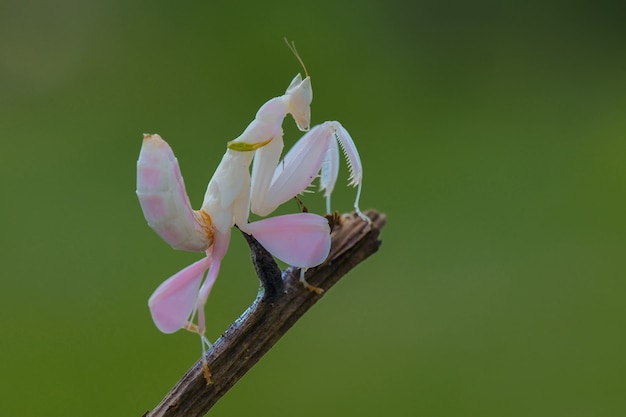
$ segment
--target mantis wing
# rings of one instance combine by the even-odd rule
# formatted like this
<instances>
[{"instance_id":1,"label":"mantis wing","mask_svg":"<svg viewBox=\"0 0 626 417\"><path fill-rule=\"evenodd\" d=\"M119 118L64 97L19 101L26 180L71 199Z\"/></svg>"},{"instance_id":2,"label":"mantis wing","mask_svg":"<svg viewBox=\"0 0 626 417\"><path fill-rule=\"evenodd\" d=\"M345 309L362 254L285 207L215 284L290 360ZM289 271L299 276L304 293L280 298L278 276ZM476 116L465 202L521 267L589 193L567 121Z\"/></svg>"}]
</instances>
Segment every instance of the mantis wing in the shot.
<instances>
[{"instance_id":1,"label":"mantis wing","mask_svg":"<svg viewBox=\"0 0 626 417\"><path fill-rule=\"evenodd\" d=\"M163 282L155 291L150 298L148 304L154 321L158 329L164 333L172 333L182 328L186 325L189 318L195 306L197 294L203 277L211 262L211 257L207 256L201 260L196 262L180 271Z\"/></svg>"},{"instance_id":2,"label":"mantis wing","mask_svg":"<svg viewBox=\"0 0 626 417\"><path fill-rule=\"evenodd\" d=\"M330 229L326 218L310 213L299 213L268 218L247 224L244 231L254 236L272 255L289 264L303 268L307 268L319 265L327 258L330 250Z\"/></svg>"}]
</instances>

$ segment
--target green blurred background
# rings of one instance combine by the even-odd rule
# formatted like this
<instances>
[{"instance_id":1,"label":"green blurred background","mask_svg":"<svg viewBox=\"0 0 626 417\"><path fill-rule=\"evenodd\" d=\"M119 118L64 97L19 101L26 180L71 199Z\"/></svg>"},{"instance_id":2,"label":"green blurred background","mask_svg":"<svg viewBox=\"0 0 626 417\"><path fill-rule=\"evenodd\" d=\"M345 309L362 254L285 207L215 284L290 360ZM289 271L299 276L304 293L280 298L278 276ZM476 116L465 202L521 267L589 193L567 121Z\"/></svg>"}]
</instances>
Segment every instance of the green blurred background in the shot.
<instances>
[{"instance_id":1,"label":"green blurred background","mask_svg":"<svg viewBox=\"0 0 626 417\"><path fill-rule=\"evenodd\" d=\"M146 301L159 282L199 257L170 249L145 223L135 193L135 165L144 132L159 133L171 144L179 158L193 205L198 206L226 143L244 129L264 101L283 92L300 67L282 39L294 39L311 75L314 89L313 123L339 119L356 140L365 168L362 205L388 214L381 251L349 274L286 335L214 408L210 415L304 416L626 416L626 220L626 55L626 9L621 2L499 2L427 1L205 2L69 0L52 2L6 1L0 2L0 182L2 189L0 248L2 275L0 295L0 414L8 416L139 416L155 405L201 353L197 337L188 333L161 335L151 322ZM207 307L209 336L215 340L255 297L257 285L244 240L236 234ZM338 185L333 207L349 212L355 191ZM304 196L313 211L324 210L320 195ZM288 119L285 140L291 145L299 135Z\"/></svg>"}]
</instances>

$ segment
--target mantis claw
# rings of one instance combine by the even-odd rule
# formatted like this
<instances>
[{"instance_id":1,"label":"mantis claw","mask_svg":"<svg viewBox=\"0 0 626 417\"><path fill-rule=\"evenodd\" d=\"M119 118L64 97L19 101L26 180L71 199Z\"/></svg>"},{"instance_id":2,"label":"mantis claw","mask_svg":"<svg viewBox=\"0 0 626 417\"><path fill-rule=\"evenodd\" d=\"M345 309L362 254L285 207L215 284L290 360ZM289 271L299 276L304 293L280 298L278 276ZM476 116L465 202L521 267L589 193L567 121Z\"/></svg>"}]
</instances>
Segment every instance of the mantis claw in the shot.
<instances>
[{"instance_id":1,"label":"mantis claw","mask_svg":"<svg viewBox=\"0 0 626 417\"><path fill-rule=\"evenodd\" d=\"M300 283L304 286L304 288L319 295L323 294L324 290L324 289L312 285L307 282L305 278L305 273L307 269L308 268L301 268L300 271L300 275L299 279Z\"/></svg>"},{"instance_id":2,"label":"mantis claw","mask_svg":"<svg viewBox=\"0 0 626 417\"><path fill-rule=\"evenodd\" d=\"M209 340L204 336L206 335L201 335L202 355L202 361L203 375L206 381L207 385L212 385L212 378L211 380L212 375L209 368L207 360L207 355L209 350L211 349L212 345Z\"/></svg>"},{"instance_id":3,"label":"mantis claw","mask_svg":"<svg viewBox=\"0 0 626 417\"><path fill-rule=\"evenodd\" d=\"M202 363L203 373L206 383L207 386L212 384L212 378L211 380L212 375L208 366L208 362L203 357Z\"/></svg>"},{"instance_id":4,"label":"mantis claw","mask_svg":"<svg viewBox=\"0 0 626 417\"><path fill-rule=\"evenodd\" d=\"M361 211L357 209L356 212L357 215L364 221L369 225L371 225L372 224L372 220L367 216L361 212Z\"/></svg>"},{"instance_id":5,"label":"mantis claw","mask_svg":"<svg viewBox=\"0 0 626 417\"><path fill-rule=\"evenodd\" d=\"M354 206L354 210L359 217L368 224L372 224L372 219L371 219L364 214L363 213L359 207L357 203L355 203ZM356 194L356 201L358 202L361 195L361 185L359 182L359 187Z\"/></svg>"}]
</instances>

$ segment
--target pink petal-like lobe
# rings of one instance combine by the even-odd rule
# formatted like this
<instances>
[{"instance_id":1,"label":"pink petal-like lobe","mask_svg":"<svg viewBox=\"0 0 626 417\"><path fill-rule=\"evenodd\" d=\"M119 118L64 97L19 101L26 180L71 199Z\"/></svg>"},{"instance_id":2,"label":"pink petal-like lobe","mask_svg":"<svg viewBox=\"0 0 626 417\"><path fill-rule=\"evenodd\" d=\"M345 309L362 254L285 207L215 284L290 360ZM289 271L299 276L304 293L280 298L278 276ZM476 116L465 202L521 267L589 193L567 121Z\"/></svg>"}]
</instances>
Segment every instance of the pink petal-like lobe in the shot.
<instances>
[{"instance_id":1,"label":"pink petal-like lobe","mask_svg":"<svg viewBox=\"0 0 626 417\"><path fill-rule=\"evenodd\" d=\"M312 213L298 213L269 218L247 224L245 228L246 233L250 233L274 256L287 263L298 267L307 268L319 265L327 258L330 250L330 229L326 218Z\"/></svg>"},{"instance_id":2,"label":"pink petal-like lobe","mask_svg":"<svg viewBox=\"0 0 626 417\"><path fill-rule=\"evenodd\" d=\"M188 320L195 306L197 294L203 277L211 262L211 257L205 257L180 271L163 282L155 291L150 298L148 302L152 317L158 329L164 333L172 333L184 327Z\"/></svg>"}]
</instances>

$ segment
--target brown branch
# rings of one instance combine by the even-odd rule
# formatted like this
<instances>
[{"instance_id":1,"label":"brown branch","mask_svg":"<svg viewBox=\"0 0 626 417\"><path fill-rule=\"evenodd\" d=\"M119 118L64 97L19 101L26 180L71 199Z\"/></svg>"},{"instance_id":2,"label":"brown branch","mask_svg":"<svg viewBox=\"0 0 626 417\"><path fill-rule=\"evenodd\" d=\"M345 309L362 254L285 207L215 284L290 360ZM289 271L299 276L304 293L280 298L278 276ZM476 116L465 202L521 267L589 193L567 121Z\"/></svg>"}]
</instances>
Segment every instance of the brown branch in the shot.
<instances>
[{"instance_id":1,"label":"brown branch","mask_svg":"<svg viewBox=\"0 0 626 417\"><path fill-rule=\"evenodd\" d=\"M271 255L252 237L244 234L250 246L254 265L263 285L255 301L228 329L216 342L207 354L206 358L211 374L211 384L207 384L203 371L203 364L200 359L172 389L155 409L144 414L144 417L187 417L202 416L288 331L290 327L344 275L358 264L378 250L381 241L377 238L386 220L385 216L374 211L367 211L367 215L373 221L369 224L353 214L342 216L333 229L331 251L327 260L321 265L306 272L308 283L325 290L321 295L304 288L299 281L299 269L291 267L281 273Z\"/></svg>"}]
</instances>

